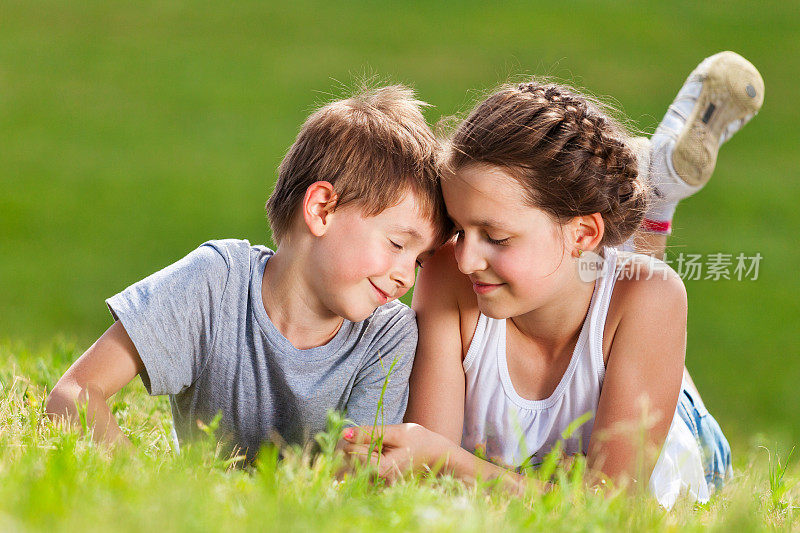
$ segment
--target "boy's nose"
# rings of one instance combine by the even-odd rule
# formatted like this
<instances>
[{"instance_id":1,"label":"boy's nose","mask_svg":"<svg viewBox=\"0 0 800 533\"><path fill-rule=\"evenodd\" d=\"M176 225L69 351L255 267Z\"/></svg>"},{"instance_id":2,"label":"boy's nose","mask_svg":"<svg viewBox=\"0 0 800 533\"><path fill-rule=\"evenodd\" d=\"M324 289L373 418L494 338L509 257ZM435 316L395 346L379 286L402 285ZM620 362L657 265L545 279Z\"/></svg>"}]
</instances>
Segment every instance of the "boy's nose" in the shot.
<instances>
[{"instance_id":1,"label":"boy's nose","mask_svg":"<svg viewBox=\"0 0 800 533\"><path fill-rule=\"evenodd\" d=\"M397 285L398 298L407 292L413 285L415 277L416 265L416 261L410 264L398 264L392 273L390 277Z\"/></svg>"}]
</instances>

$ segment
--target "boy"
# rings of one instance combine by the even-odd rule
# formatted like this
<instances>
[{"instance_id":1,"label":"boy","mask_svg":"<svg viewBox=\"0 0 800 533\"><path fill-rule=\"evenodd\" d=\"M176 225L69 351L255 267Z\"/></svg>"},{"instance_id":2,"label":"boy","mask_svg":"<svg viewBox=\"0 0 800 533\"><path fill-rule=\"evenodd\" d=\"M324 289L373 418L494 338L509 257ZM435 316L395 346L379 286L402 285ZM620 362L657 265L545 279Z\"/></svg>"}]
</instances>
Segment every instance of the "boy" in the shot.
<instances>
[{"instance_id":1,"label":"boy","mask_svg":"<svg viewBox=\"0 0 800 533\"><path fill-rule=\"evenodd\" d=\"M325 427L328 410L344 410L356 424L373 423L384 381L392 361L397 359L383 402L386 423L401 422L407 401L407 384L418 336L413 311L396 300L413 285L416 266L447 237L447 223L436 172L437 141L426 123L411 89L391 85L326 105L310 116L280 166L277 184L266 206L278 250L274 251L239 240L209 241L172 265L131 286L106 301L116 322L66 372L49 395L47 410L51 417L77 418L76 404L86 404L95 441L130 444L111 414L105 401L138 374L151 395L169 394L176 434L182 443L197 434L197 420L207 423L220 411L220 438L252 460L263 442L276 435L286 442L301 443Z\"/></svg>"}]
</instances>

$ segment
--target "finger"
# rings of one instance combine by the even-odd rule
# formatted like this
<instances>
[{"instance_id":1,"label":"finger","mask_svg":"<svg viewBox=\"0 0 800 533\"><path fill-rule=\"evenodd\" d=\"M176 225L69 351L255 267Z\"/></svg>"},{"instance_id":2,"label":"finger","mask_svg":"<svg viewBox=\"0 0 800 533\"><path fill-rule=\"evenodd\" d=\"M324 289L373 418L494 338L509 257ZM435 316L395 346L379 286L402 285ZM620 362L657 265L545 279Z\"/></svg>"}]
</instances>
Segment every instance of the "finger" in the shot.
<instances>
[{"instance_id":1,"label":"finger","mask_svg":"<svg viewBox=\"0 0 800 533\"><path fill-rule=\"evenodd\" d=\"M395 424L397 425L374 426L364 426L349 428L344 432L343 437L350 441L365 442L381 440L383 445L394 446L399 446L404 440L407 424Z\"/></svg>"},{"instance_id":2,"label":"finger","mask_svg":"<svg viewBox=\"0 0 800 533\"><path fill-rule=\"evenodd\" d=\"M404 472L410 467L410 463L408 453L404 450L394 449L383 454L380 462L378 475L390 482L394 482L399 478L403 476Z\"/></svg>"},{"instance_id":3,"label":"finger","mask_svg":"<svg viewBox=\"0 0 800 533\"><path fill-rule=\"evenodd\" d=\"M363 427L349 427L344 430L341 437L346 441L353 443L360 444L369 443L373 439L372 428L370 427L365 428Z\"/></svg>"},{"instance_id":4,"label":"finger","mask_svg":"<svg viewBox=\"0 0 800 533\"><path fill-rule=\"evenodd\" d=\"M349 442L344 440L342 440L339 447L344 453L348 454L357 452L366 446L364 444L354 443Z\"/></svg>"},{"instance_id":5,"label":"finger","mask_svg":"<svg viewBox=\"0 0 800 533\"><path fill-rule=\"evenodd\" d=\"M389 485L394 485L399 481L403 479L408 470L405 466L401 465L396 462L392 462L390 467L384 476Z\"/></svg>"},{"instance_id":6,"label":"finger","mask_svg":"<svg viewBox=\"0 0 800 533\"><path fill-rule=\"evenodd\" d=\"M370 454L371 450L369 444L348 443L343 444L342 450L347 456L362 457L366 459Z\"/></svg>"},{"instance_id":7,"label":"finger","mask_svg":"<svg viewBox=\"0 0 800 533\"><path fill-rule=\"evenodd\" d=\"M355 473L360 471L361 469L366 468L371 472L375 472L375 467L379 462L378 458L379 454L373 450L370 452L368 445L360 445L350 444L347 450L342 450L344 453L344 460L338 473L337 476L341 477L346 473Z\"/></svg>"},{"instance_id":8,"label":"finger","mask_svg":"<svg viewBox=\"0 0 800 533\"><path fill-rule=\"evenodd\" d=\"M363 465L368 465L375 467L379 465L382 458L381 454L376 450L367 444L351 444L345 452L347 460L352 463L357 462Z\"/></svg>"}]
</instances>

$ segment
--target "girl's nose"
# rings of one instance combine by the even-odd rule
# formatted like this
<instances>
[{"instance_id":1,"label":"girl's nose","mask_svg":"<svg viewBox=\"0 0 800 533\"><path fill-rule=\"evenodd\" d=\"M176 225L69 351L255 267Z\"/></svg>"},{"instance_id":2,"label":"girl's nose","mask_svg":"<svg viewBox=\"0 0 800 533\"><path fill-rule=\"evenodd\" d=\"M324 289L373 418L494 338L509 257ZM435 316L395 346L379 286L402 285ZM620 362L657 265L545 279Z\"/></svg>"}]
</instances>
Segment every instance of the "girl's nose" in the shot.
<instances>
[{"instance_id":1,"label":"girl's nose","mask_svg":"<svg viewBox=\"0 0 800 533\"><path fill-rule=\"evenodd\" d=\"M469 238L463 233L457 237L455 245L455 256L459 269L463 274L468 275L478 271L483 271L486 267L486 262L479 250L478 244L474 242L474 239Z\"/></svg>"}]
</instances>

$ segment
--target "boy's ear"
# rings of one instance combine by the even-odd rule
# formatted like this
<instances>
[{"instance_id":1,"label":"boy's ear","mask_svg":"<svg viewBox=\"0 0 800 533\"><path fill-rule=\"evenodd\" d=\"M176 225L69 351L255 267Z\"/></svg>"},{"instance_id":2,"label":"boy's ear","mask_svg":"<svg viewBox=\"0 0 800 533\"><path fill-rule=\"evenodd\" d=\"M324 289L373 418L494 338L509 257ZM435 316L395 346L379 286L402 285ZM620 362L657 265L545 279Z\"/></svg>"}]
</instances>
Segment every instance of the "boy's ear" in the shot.
<instances>
[{"instance_id":1,"label":"boy's ear","mask_svg":"<svg viewBox=\"0 0 800 533\"><path fill-rule=\"evenodd\" d=\"M593 251L598 248L604 235L604 222L602 217L598 212L593 214L575 217L569 222L569 237L571 242L567 243L573 247L573 256L579 256L580 252L587 251Z\"/></svg>"},{"instance_id":2,"label":"boy's ear","mask_svg":"<svg viewBox=\"0 0 800 533\"><path fill-rule=\"evenodd\" d=\"M335 192L331 183L324 181L318 181L313 183L307 188L302 205L302 212L305 223L313 235L318 236L324 235L328 227L329 215L333 213L336 207L338 200L338 196Z\"/></svg>"}]
</instances>

